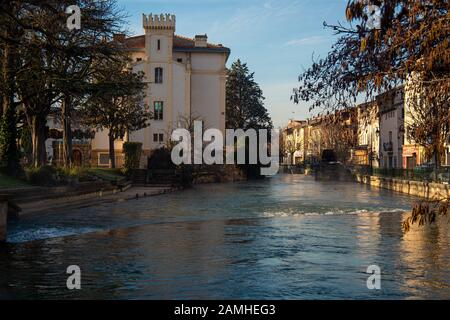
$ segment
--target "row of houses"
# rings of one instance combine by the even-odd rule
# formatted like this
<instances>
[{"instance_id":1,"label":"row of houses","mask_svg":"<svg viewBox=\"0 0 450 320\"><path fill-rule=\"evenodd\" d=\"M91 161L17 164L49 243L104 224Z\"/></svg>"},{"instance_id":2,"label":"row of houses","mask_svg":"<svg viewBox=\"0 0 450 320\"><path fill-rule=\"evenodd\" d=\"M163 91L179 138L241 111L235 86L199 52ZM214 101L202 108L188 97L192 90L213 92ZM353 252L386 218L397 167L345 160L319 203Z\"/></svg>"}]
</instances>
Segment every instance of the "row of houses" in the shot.
<instances>
[{"instance_id":1,"label":"row of houses","mask_svg":"<svg viewBox=\"0 0 450 320\"><path fill-rule=\"evenodd\" d=\"M409 125L412 121L411 110L405 98L405 87L403 86L380 95L373 101L361 104L351 109L313 118L305 121L291 120L282 131L283 163L291 165L306 163L312 163L320 161L323 150L332 149L336 153L339 161L350 164L382 168L413 169L419 166L432 163L434 159L427 159L425 149L410 138L407 132ZM444 166L450 166L450 143L446 148L445 157L440 164Z\"/></svg>"}]
</instances>

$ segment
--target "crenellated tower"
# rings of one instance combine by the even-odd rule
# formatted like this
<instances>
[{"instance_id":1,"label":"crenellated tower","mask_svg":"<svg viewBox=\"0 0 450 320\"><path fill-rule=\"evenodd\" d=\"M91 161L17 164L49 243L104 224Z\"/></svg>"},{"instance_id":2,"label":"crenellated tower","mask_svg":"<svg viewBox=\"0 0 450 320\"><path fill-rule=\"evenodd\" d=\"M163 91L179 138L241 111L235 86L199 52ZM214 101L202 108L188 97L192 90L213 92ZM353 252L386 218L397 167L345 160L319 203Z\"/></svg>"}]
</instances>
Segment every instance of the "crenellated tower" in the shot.
<instances>
[{"instance_id":1,"label":"crenellated tower","mask_svg":"<svg viewBox=\"0 0 450 320\"><path fill-rule=\"evenodd\" d=\"M155 110L155 115L159 109L162 113L155 120L152 125L152 129L156 132L162 132L172 124L173 112L173 47L174 35L176 27L176 19L175 15L165 14L155 15L151 14L147 15L143 14L143 27L145 31L145 43L146 57L145 72L150 83L152 83L151 88L148 94L150 107Z\"/></svg>"},{"instance_id":2,"label":"crenellated tower","mask_svg":"<svg viewBox=\"0 0 450 320\"><path fill-rule=\"evenodd\" d=\"M143 14L143 26L146 31L149 29L150 30L173 30L174 33L175 31L176 23L176 19L175 15L167 14L154 15L152 14L147 15Z\"/></svg>"}]
</instances>

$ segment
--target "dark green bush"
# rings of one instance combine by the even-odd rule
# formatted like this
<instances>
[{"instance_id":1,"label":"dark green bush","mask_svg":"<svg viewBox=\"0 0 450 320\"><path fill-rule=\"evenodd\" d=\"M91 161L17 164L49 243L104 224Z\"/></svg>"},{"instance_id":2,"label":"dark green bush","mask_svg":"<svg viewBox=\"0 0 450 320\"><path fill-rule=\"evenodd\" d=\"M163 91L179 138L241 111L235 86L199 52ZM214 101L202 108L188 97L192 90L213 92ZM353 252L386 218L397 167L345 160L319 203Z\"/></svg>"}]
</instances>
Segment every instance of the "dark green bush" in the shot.
<instances>
[{"instance_id":1,"label":"dark green bush","mask_svg":"<svg viewBox=\"0 0 450 320\"><path fill-rule=\"evenodd\" d=\"M132 170L134 169L138 169L140 165L140 160L142 152L142 143L134 142L126 142L123 146L123 151L125 155L125 159L124 168L126 173L128 173Z\"/></svg>"},{"instance_id":2,"label":"dark green bush","mask_svg":"<svg viewBox=\"0 0 450 320\"><path fill-rule=\"evenodd\" d=\"M32 168L26 169L26 178L29 183L33 185L44 186L52 186L57 184L58 183L57 178L57 169L51 166L42 166L44 167L36 168Z\"/></svg>"},{"instance_id":3,"label":"dark green bush","mask_svg":"<svg viewBox=\"0 0 450 320\"><path fill-rule=\"evenodd\" d=\"M161 149L154 150L148 161L148 168L151 169L155 170L162 169L175 169L175 165L173 163L171 159L171 151L166 148L159 148Z\"/></svg>"}]
</instances>

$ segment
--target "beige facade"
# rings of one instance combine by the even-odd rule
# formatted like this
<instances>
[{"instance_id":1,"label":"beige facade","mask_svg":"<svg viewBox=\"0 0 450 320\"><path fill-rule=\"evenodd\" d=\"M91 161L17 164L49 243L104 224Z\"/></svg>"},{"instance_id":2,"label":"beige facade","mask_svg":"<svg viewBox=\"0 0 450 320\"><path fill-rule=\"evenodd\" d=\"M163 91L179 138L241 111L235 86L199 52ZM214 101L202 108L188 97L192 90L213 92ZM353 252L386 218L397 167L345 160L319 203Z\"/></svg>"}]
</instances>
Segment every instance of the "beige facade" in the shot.
<instances>
[{"instance_id":1,"label":"beige facade","mask_svg":"<svg viewBox=\"0 0 450 320\"><path fill-rule=\"evenodd\" d=\"M414 140L410 138L409 129L413 122L416 115L414 115L414 109L411 105L414 103L413 99L418 99L417 95L412 92L415 90L410 90L410 87L413 86L416 81L418 81L417 77L413 77L409 76L406 82L405 89L405 120L404 118L405 126L405 132L403 152L403 167L409 169L413 169L417 166L422 164L426 162L425 153L425 149L421 146L417 144Z\"/></svg>"},{"instance_id":2,"label":"beige facade","mask_svg":"<svg viewBox=\"0 0 450 320\"><path fill-rule=\"evenodd\" d=\"M379 109L380 141L380 167L387 168L403 168L403 152L404 136L405 132L404 127L404 88L400 87L385 93L376 98Z\"/></svg>"},{"instance_id":3,"label":"beige facade","mask_svg":"<svg viewBox=\"0 0 450 320\"><path fill-rule=\"evenodd\" d=\"M306 158L306 146L308 129L307 126L306 121L291 120L283 131L283 147L284 151L283 158L283 164L293 165L302 163Z\"/></svg>"},{"instance_id":4,"label":"beige facade","mask_svg":"<svg viewBox=\"0 0 450 320\"><path fill-rule=\"evenodd\" d=\"M380 134L378 110L378 105L374 102L370 102L359 105L357 108L358 136L358 145L354 152L353 159L354 164L359 165L366 165L374 167L379 167L380 159L379 160L380 140Z\"/></svg>"},{"instance_id":5,"label":"beige facade","mask_svg":"<svg viewBox=\"0 0 450 320\"><path fill-rule=\"evenodd\" d=\"M140 165L145 166L147 157L152 151L166 145L174 129L187 127L186 123L195 119L203 121L204 128L216 128L225 131L226 76L226 64L231 50L220 45L215 45L208 43L206 35L198 35L193 39L175 35L176 25L176 19L174 15L143 15L144 35L129 38L117 37L116 41L122 42L125 49L129 51L133 62L133 70L137 72L142 71L145 75L145 80L148 85L145 96L146 103L154 114L154 119L150 121L150 126L139 131L130 133L126 140L143 143L143 155ZM108 166L107 158L101 154L108 153L108 141L107 130L97 132L92 144L93 165ZM116 141L115 145L117 156L121 158L123 141Z\"/></svg>"}]
</instances>

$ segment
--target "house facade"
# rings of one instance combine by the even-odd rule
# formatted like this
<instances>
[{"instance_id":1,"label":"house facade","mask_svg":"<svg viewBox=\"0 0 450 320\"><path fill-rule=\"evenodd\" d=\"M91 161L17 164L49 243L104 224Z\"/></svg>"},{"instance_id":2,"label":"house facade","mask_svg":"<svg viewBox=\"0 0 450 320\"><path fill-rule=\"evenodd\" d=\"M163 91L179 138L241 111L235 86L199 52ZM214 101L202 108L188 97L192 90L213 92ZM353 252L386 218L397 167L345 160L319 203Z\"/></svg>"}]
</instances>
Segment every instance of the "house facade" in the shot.
<instances>
[{"instance_id":1,"label":"house facade","mask_svg":"<svg viewBox=\"0 0 450 320\"><path fill-rule=\"evenodd\" d=\"M403 152L404 136L405 132L404 127L404 91L403 87L400 87L387 92L377 97L376 101L378 105L379 111L380 148L379 156L380 158L380 167L391 169L396 168L403 168Z\"/></svg>"},{"instance_id":2,"label":"house facade","mask_svg":"<svg viewBox=\"0 0 450 320\"><path fill-rule=\"evenodd\" d=\"M354 164L375 167L379 167L380 161L379 153L380 149L380 130L378 113L379 113L377 102L369 102L359 105L357 108L358 135L357 139L358 141L358 145L354 152L353 159Z\"/></svg>"},{"instance_id":3,"label":"house facade","mask_svg":"<svg viewBox=\"0 0 450 320\"><path fill-rule=\"evenodd\" d=\"M307 148L305 144L307 140L305 135L307 134L307 125L306 121L294 120L290 120L286 127L283 131L283 146L284 150L283 159L283 163L289 165L294 165L299 164L304 162L306 158L306 150Z\"/></svg>"},{"instance_id":4,"label":"house facade","mask_svg":"<svg viewBox=\"0 0 450 320\"><path fill-rule=\"evenodd\" d=\"M417 166L427 162L425 155L425 149L414 141L409 133L410 128L413 124L417 116L414 112L415 112L413 105L416 101L415 100L419 99L413 88L415 84L420 79L416 76L408 76L405 86L405 138L403 152L403 167L409 169L413 169Z\"/></svg>"},{"instance_id":5,"label":"house facade","mask_svg":"<svg viewBox=\"0 0 450 320\"><path fill-rule=\"evenodd\" d=\"M226 80L227 76L226 65L231 50L221 45L210 44L206 35L197 35L193 39L176 35L176 17L172 15L143 15L144 35L127 38L123 35L116 35L114 40L120 42L124 49L128 51L133 62L133 71L144 73L147 86L145 94L145 103L153 113L154 117L147 128L129 134L124 139L131 142L141 142L143 146L143 154L141 160L141 167L145 167L147 158L153 151L166 145L170 139L172 131L178 128L186 128L192 120L202 120L204 129L215 128L225 132ZM91 165L109 167L108 149L108 130L103 130L96 133L95 137L92 141L92 160ZM117 163L123 163L122 148L124 141L115 141Z\"/></svg>"}]
</instances>

